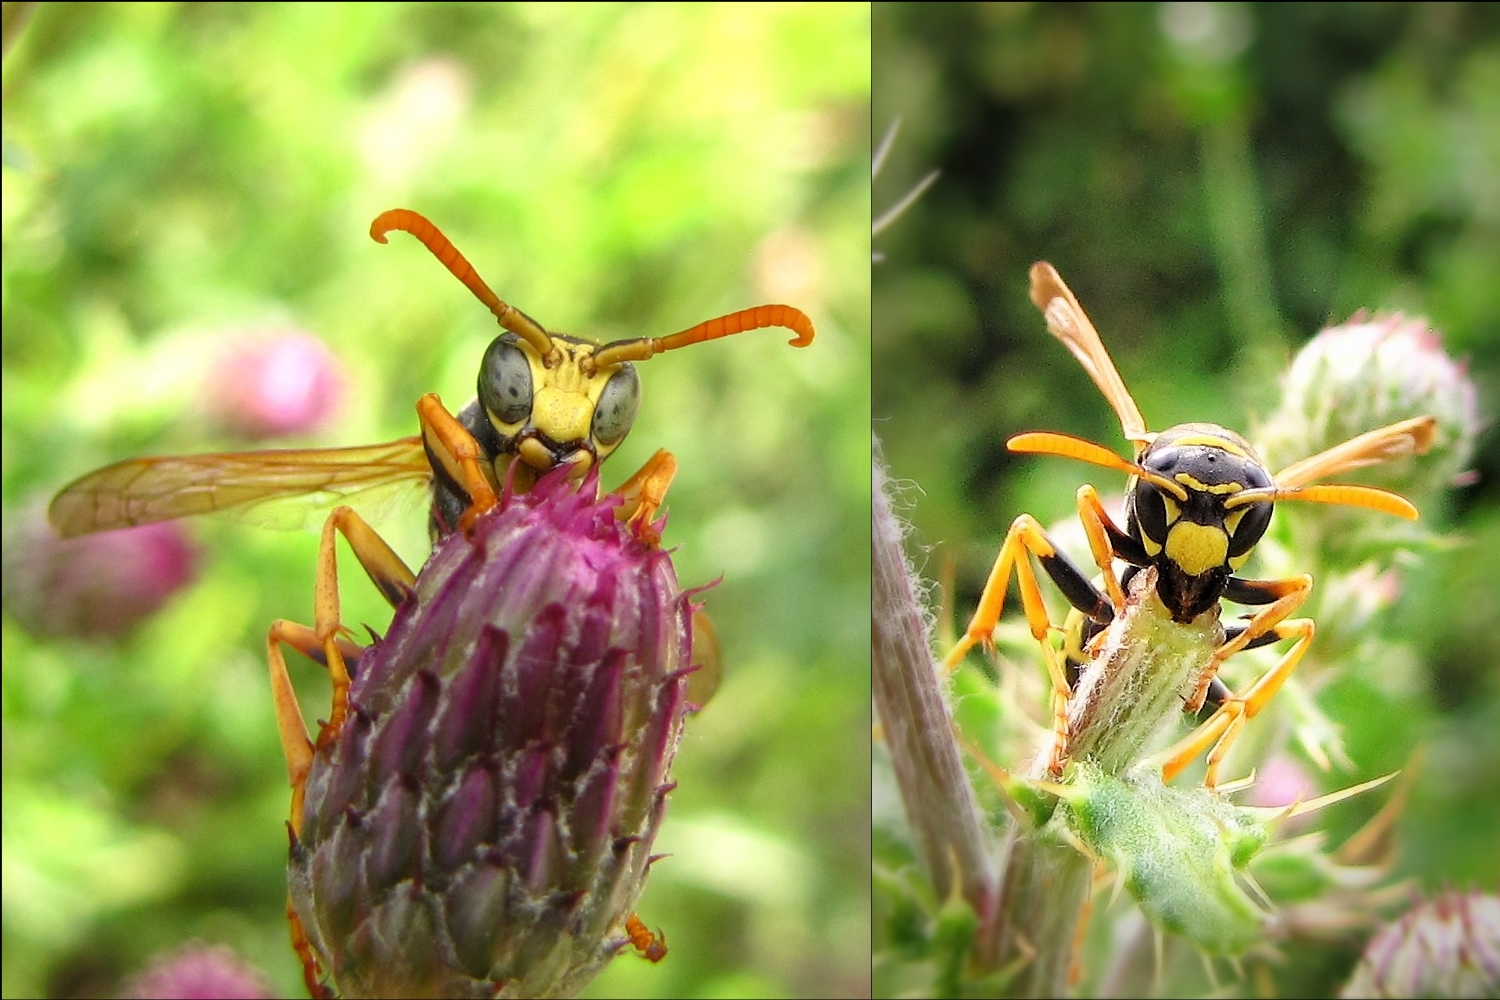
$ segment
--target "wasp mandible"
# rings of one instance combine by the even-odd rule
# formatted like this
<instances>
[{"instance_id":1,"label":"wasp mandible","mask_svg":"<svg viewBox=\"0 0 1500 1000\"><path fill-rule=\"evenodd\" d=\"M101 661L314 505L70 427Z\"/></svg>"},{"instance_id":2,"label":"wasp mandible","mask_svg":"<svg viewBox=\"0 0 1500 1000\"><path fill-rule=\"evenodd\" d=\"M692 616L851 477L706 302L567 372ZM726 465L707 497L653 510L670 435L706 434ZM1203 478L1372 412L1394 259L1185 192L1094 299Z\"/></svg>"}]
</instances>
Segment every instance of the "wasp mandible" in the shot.
<instances>
[{"instance_id":1,"label":"wasp mandible","mask_svg":"<svg viewBox=\"0 0 1500 1000\"><path fill-rule=\"evenodd\" d=\"M1092 485L1079 488L1076 507L1103 583L1097 584L1057 547L1033 516L1023 513L1011 524L966 631L944 660L953 670L974 645L990 643L1013 571L1031 633L1043 648L1054 693L1053 743L1046 770L1059 776L1069 757L1093 754L1100 729L1155 728L1159 706L1138 705L1122 697L1104 727L1077 691L1082 684L1102 684L1105 670L1126 674L1157 669L1154 646L1178 639L1197 641L1208 654L1185 679L1182 709L1192 716L1210 707L1212 715L1160 756L1163 778L1170 779L1208 750L1206 784L1216 785L1221 761L1247 721L1266 705L1304 657L1315 633L1312 619L1290 617L1306 600L1313 584L1310 574L1261 581L1237 575L1268 528L1275 502L1299 501L1360 507L1414 520L1418 512L1408 500L1379 488L1317 481L1400 455L1425 452L1434 438L1436 420L1426 415L1380 427L1272 474L1243 436L1213 423L1187 423L1152 434L1082 307L1051 265L1041 261L1030 269L1030 299L1043 312L1048 328L1078 360L1114 410L1135 453L1129 460L1094 442L1055 432L1027 432L1008 439L1011 452L1062 456L1127 474L1124 530L1114 523ZM1274 666L1242 692L1232 692L1217 675L1222 664L1236 653L1283 640L1296 640ZM1052 627L1028 554L1036 559L1075 611L1064 658L1059 658L1047 636ZM1243 624L1218 626L1221 600L1259 608ZM1130 679L1118 676L1106 682L1127 689ZM1116 559L1127 565L1117 576Z\"/></svg>"}]
</instances>

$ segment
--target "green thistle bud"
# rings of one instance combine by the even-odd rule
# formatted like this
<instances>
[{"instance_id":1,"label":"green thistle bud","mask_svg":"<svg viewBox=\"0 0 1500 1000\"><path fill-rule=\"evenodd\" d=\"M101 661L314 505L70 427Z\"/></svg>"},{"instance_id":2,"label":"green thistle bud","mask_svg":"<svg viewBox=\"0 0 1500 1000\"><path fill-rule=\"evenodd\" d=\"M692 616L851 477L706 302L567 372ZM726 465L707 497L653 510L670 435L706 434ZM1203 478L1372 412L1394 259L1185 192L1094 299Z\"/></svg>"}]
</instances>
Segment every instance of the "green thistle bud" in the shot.
<instances>
[{"instance_id":1,"label":"green thistle bud","mask_svg":"<svg viewBox=\"0 0 1500 1000\"><path fill-rule=\"evenodd\" d=\"M576 492L561 474L549 474L527 495L508 495L465 536L457 533L440 543L387 634L361 657L353 685L349 720L330 749L318 751L308 780L303 828L291 851L289 878L293 904L323 968L347 996L459 997L570 996L627 943L622 928L643 886L670 785L668 772L681 732L690 659L692 602L679 588L669 555L614 516L619 498L598 499L593 475Z\"/></svg>"},{"instance_id":2,"label":"green thistle bud","mask_svg":"<svg viewBox=\"0 0 1500 1000\"><path fill-rule=\"evenodd\" d=\"M1397 922L1383 929L1371 940L1353 976L1339 996L1346 998L1487 998L1500 996L1500 898L1493 894L1450 891L1416 906Z\"/></svg>"},{"instance_id":3,"label":"green thistle bud","mask_svg":"<svg viewBox=\"0 0 1500 1000\"><path fill-rule=\"evenodd\" d=\"M1425 519L1417 523L1370 517L1363 511L1290 504L1278 509L1276 534L1301 558L1302 568L1352 569L1371 561L1386 562L1393 548L1412 548L1430 539L1429 517L1437 499L1468 468L1481 427L1475 386L1464 367L1444 353L1439 336L1422 319L1358 313L1344 324L1324 329L1302 348L1283 377L1281 404L1254 437L1271 469L1280 469L1364 433L1403 420L1428 415L1436 419L1435 435L1425 453L1389 456L1368 467L1339 475L1336 481L1361 483L1394 491L1413 501Z\"/></svg>"},{"instance_id":4,"label":"green thistle bud","mask_svg":"<svg viewBox=\"0 0 1500 1000\"><path fill-rule=\"evenodd\" d=\"M1254 811L1238 807L1208 788L1180 788L1164 784L1155 768L1139 769L1121 777L1084 761L1071 765L1063 796L1070 806L1069 826L1091 852L1110 861L1153 925L1189 938L1207 953L1237 955L1263 939L1267 914L1241 884L1249 861L1267 841L1269 833Z\"/></svg>"},{"instance_id":5,"label":"green thistle bud","mask_svg":"<svg viewBox=\"0 0 1500 1000\"><path fill-rule=\"evenodd\" d=\"M1475 385L1463 366L1444 353L1439 335L1421 318L1408 318L1400 314L1369 316L1361 312L1342 325L1326 328L1303 347L1283 377L1281 405L1255 438L1272 469L1281 468L1370 430L1412 417L1431 415L1438 419L1436 437L1427 454L1386 460L1349 478L1402 493L1422 508L1423 501L1448 487L1469 465L1480 426Z\"/></svg>"}]
</instances>

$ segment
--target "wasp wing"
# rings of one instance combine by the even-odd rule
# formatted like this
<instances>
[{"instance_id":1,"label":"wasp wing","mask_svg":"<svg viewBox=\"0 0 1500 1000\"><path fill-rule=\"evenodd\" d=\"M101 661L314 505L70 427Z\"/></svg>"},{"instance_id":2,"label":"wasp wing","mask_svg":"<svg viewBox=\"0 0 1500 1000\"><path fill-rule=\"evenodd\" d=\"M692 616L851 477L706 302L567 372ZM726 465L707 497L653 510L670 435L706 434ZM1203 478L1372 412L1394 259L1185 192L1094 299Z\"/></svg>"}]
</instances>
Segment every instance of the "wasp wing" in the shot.
<instances>
[{"instance_id":1,"label":"wasp wing","mask_svg":"<svg viewBox=\"0 0 1500 1000\"><path fill-rule=\"evenodd\" d=\"M420 437L414 436L383 444L329 449L276 450L133 459L117 463L84 475L59 493L48 510L51 523L61 536L68 537L203 514L228 512L243 519L278 528L297 528L317 522L316 514L341 502L385 512L423 497L432 472Z\"/></svg>"},{"instance_id":2,"label":"wasp wing","mask_svg":"<svg viewBox=\"0 0 1500 1000\"><path fill-rule=\"evenodd\" d=\"M1049 262L1038 262L1032 266L1030 273L1030 299L1043 313L1050 332L1064 344L1080 363L1117 414L1126 439L1142 447L1154 438L1146 429L1144 420L1103 344L1097 331L1068 287Z\"/></svg>"},{"instance_id":3,"label":"wasp wing","mask_svg":"<svg viewBox=\"0 0 1500 1000\"><path fill-rule=\"evenodd\" d=\"M1422 416L1398 422L1360 435L1334 447L1299 461L1278 472L1273 478L1277 485L1284 488L1299 487L1348 471L1373 465L1405 455L1424 454L1430 447L1436 434L1436 419L1431 416Z\"/></svg>"}]
</instances>

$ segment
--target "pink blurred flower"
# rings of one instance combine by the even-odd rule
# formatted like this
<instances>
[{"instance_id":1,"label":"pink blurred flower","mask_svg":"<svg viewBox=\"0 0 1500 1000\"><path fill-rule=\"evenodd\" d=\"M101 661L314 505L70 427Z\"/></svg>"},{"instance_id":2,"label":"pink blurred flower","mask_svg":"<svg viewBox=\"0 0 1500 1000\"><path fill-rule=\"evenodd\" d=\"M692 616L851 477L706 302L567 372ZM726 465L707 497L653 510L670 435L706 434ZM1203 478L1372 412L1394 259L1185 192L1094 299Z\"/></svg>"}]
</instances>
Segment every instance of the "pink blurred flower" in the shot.
<instances>
[{"instance_id":1,"label":"pink blurred flower","mask_svg":"<svg viewBox=\"0 0 1500 1000\"><path fill-rule=\"evenodd\" d=\"M322 342L308 334L296 331L241 335L225 345L208 375L207 407L212 418L234 435L250 441L307 433L322 425L337 410L344 393L344 377L336 358Z\"/></svg>"},{"instance_id":2,"label":"pink blurred flower","mask_svg":"<svg viewBox=\"0 0 1500 1000\"><path fill-rule=\"evenodd\" d=\"M195 578L199 555L181 526L171 521L63 540L57 537L41 509L28 509L8 527L4 549L3 588L6 611L35 635L97 638L122 636L165 604L168 599Z\"/></svg>"},{"instance_id":3,"label":"pink blurred flower","mask_svg":"<svg viewBox=\"0 0 1500 1000\"><path fill-rule=\"evenodd\" d=\"M158 956L147 969L133 978L127 985L124 995L132 1000L271 1000L275 995L258 972L245 963L228 947L194 943L174 952Z\"/></svg>"}]
</instances>

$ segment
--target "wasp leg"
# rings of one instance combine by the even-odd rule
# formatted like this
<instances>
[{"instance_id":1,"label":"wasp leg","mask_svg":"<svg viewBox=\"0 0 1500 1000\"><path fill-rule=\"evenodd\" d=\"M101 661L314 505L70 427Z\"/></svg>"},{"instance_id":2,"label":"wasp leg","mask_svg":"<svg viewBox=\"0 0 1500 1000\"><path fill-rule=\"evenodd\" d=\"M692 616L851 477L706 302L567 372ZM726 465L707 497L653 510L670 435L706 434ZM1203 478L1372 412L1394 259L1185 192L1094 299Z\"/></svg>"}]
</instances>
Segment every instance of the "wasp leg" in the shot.
<instances>
[{"instance_id":1,"label":"wasp leg","mask_svg":"<svg viewBox=\"0 0 1500 1000\"><path fill-rule=\"evenodd\" d=\"M1088 539L1092 555L1104 578L1106 591L1115 609L1125 605L1123 585L1112 569L1114 558L1121 558L1137 566L1144 566L1150 561L1139 543L1117 527L1105 509L1094 487L1085 483L1076 494L1077 509ZM1079 610L1088 613L1088 609L1075 605Z\"/></svg>"},{"instance_id":2,"label":"wasp leg","mask_svg":"<svg viewBox=\"0 0 1500 1000\"><path fill-rule=\"evenodd\" d=\"M325 523L321 537L315 591L315 628L324 653L320 662L327 666L333 686L332 706L328 721L321 726L317 744L320 749L332 744L345 720L351 679L337 642L339 636L348 632L341 622L337 575L335 533L342 533L362 566L383 596L396 608L410 595L416 576L381 537L352 508L341 506L334 509Z\"/></svg>"},{"instance_id":3,"label":"wasp leg","mask_svg":"<svg viewBox=\"0 0 1500 1000\"><path fill-rule=\"evenodd\" d=\"M271 625L267 639L267 650L273 701L281 741L288 768L289 781L293 789L288 829L294 844L301 828L306 784L314 756L314 746L307 734L307 729L279 646L283 642L321 663L326 657L325 648L315 630L295 623L279 620ZM320 966L289 894L286 909L293 947L302 964L304 981L311 997L320 998L332 995L322 984ZM352 648L359 650L352 642L339 638L336 649Z\"/></svg>"},{"instance_id":4,"label":"wasp leg","mask_svg":"<svg viewBox=\"0 0 1500 1000\"><path fill-rule=\"evenodd\" d=\"M639 470L611 492L624 498L624 502L616 511L617 518L628 522L641 540L654 545L660 541L660 536L650 524L664 502L667 491L677 471L676 458L665 449L659 449Z\"/></svg>"},{"instance_id":5,"label":"wasp leg","mask_svg":"<svg viewBox=\"0 0 1500 1000\"><path fill-rule=\"evenodd\" d=\"M1052 685L1053 741L1048 768L1053 774L1060 773L1066 757L1067 735L1067 704L1073 693L1072 681L1048 638L1052 625L1027 553L1032 553L1072 606L1093 621L1106 624L1113 619L1116 606L1052 542L1033 516L1022 514L1012 524L998 554L976 610L963 636L944 659L944 669L952 671L975 644L988 644L1001 613L1010 575L1014 568L1031 634L1041 648ZM1112 568L1104 567L1105 578L1113 577ZM1086 522L1094 512L1084 514Z\"/></svg>"},{"instance_id":6,"label":"wasp leg","mask_svg":"<svg viewBox=\"0 0 1500 1000\"><path fill-rule=\"evenodd\" d=\"M423 440L429 454L445 475L469 497L470 502L460 519L459 528L467 533L477 518L497 505L495 472L492 465L471 433L443 405L436 393L428 393L418 400L417 409Z\"/></svg>"},{"instance_id":7,"label":"wasp leg","mask_svg":"<svg viewBox=\"0 0 1500 1000\"><path fill-rule=\"evenodd\" d=\"M975 612L965 632L943 660L944 669L954 670L976 644L988 645L993 631L1000 618L1007 587L1013 569L1021 592L1023 608L1033 636L1047 651L1049 671L1056 687L1067 696L1071 688L1046 639L1051 626L1035 573L1025 555L1030 552L1073 607L1092 620L1105 625L1113 619L1116 605L1086 577L1071 560L1056 547L1033 516L1022 514L1012 523L995 561ZM1112 576L1112 570L1106 566L1104 572L1107 579Z\"/></svg>"},{"instance_id":8,"label":"wasp leg","mask_svg":"<svg viewBox=\"0 0 1500 1000\"><path fill-rule=\"evenodd\" d=\"M1210 680L1202 706L1197 714L1198 722L1206 722L1227 701L1233 698L1233 693L1217 674ZM1282 634L1279 626L1250 641L1243 649L1254 649L1273 644L1291 636ZM1246 630L1248 626L1226 626L1226 641L1236 639Z\"/></svg>"},{"instance_id":9,"label":"wasp leg","mask_svg":"<svg viewBox=\"0 0 1500 1000\"><path fill-rule=\"evenodd\" d=\"M660 962L668 953L665 936L659 928L654 934L633 911L626 919L625 931L631 943L643 958L653 963Z\"/></svg>"},{"instance_id":10,"label":"wasp leg","mask_svg":"<svg viewBox=\"0 0 1500 1000\"><path fill-rule=\"evenodd\" d=\"M394 607L410 595L416 576L380 536L352 509L340 505L325 521L320 543L315 595L315 628L283 620L274 621L267 634L267 653L273 702L292 792L288 829L294 841L301 833L306 787L315 751L332 745L346 718L350 682L349 663L357 664L364 649L347 638L340 617L336 556L336 533L342 533L371 580ZM321 725L316 747L309 737L281 647L283 642L328 669L333 687L333 701L329 720ZM318 961L289 897L287 907L293 947L302 961L306 986L313 998L333 995L321 983Z\"/></svg>"},{"instance_id":11,"label":"wasp leg","mask_svg":"<svg viewBox=\"0 0 1500 1000\"><path fill-rule=\"evenodd\" d=\"M1217 649L1185 710L1196 714L1210 695L1220 665L1231 656L1249 648L1282 639L1296 639L1295 643L1273 667L1241 694L1224 696L1227 688L1214 689L1212 693L1223 701L1210 718L1164 754L1163 780L1171 780L1202 752L1208 750L1205 786L1212 787L1218 783L1218 768L1245 723L1265 706L1294 671L1310 646L1315 630L1313 620L1287 618L1306 600L1312 586L1311 576L1305 575L1278 581L1240 581L1243 587L1256 589L1263 597L1275 597L1239 632Z\"/></svg>"},{"instance_id":12,"label":"wasp leg","mask_svg":"<svg viewBox=\"0 0 1500 1000\"><path fill-rule=\"evenodd\" d=\"M317 1000L333 1000L335 994L333 990L323 984L321 966L303 925L295 909L289 892L287 899L286 914L290 926L293 947L303 967L304 984L309 996Z\"/></svg>"}]
</instances>

